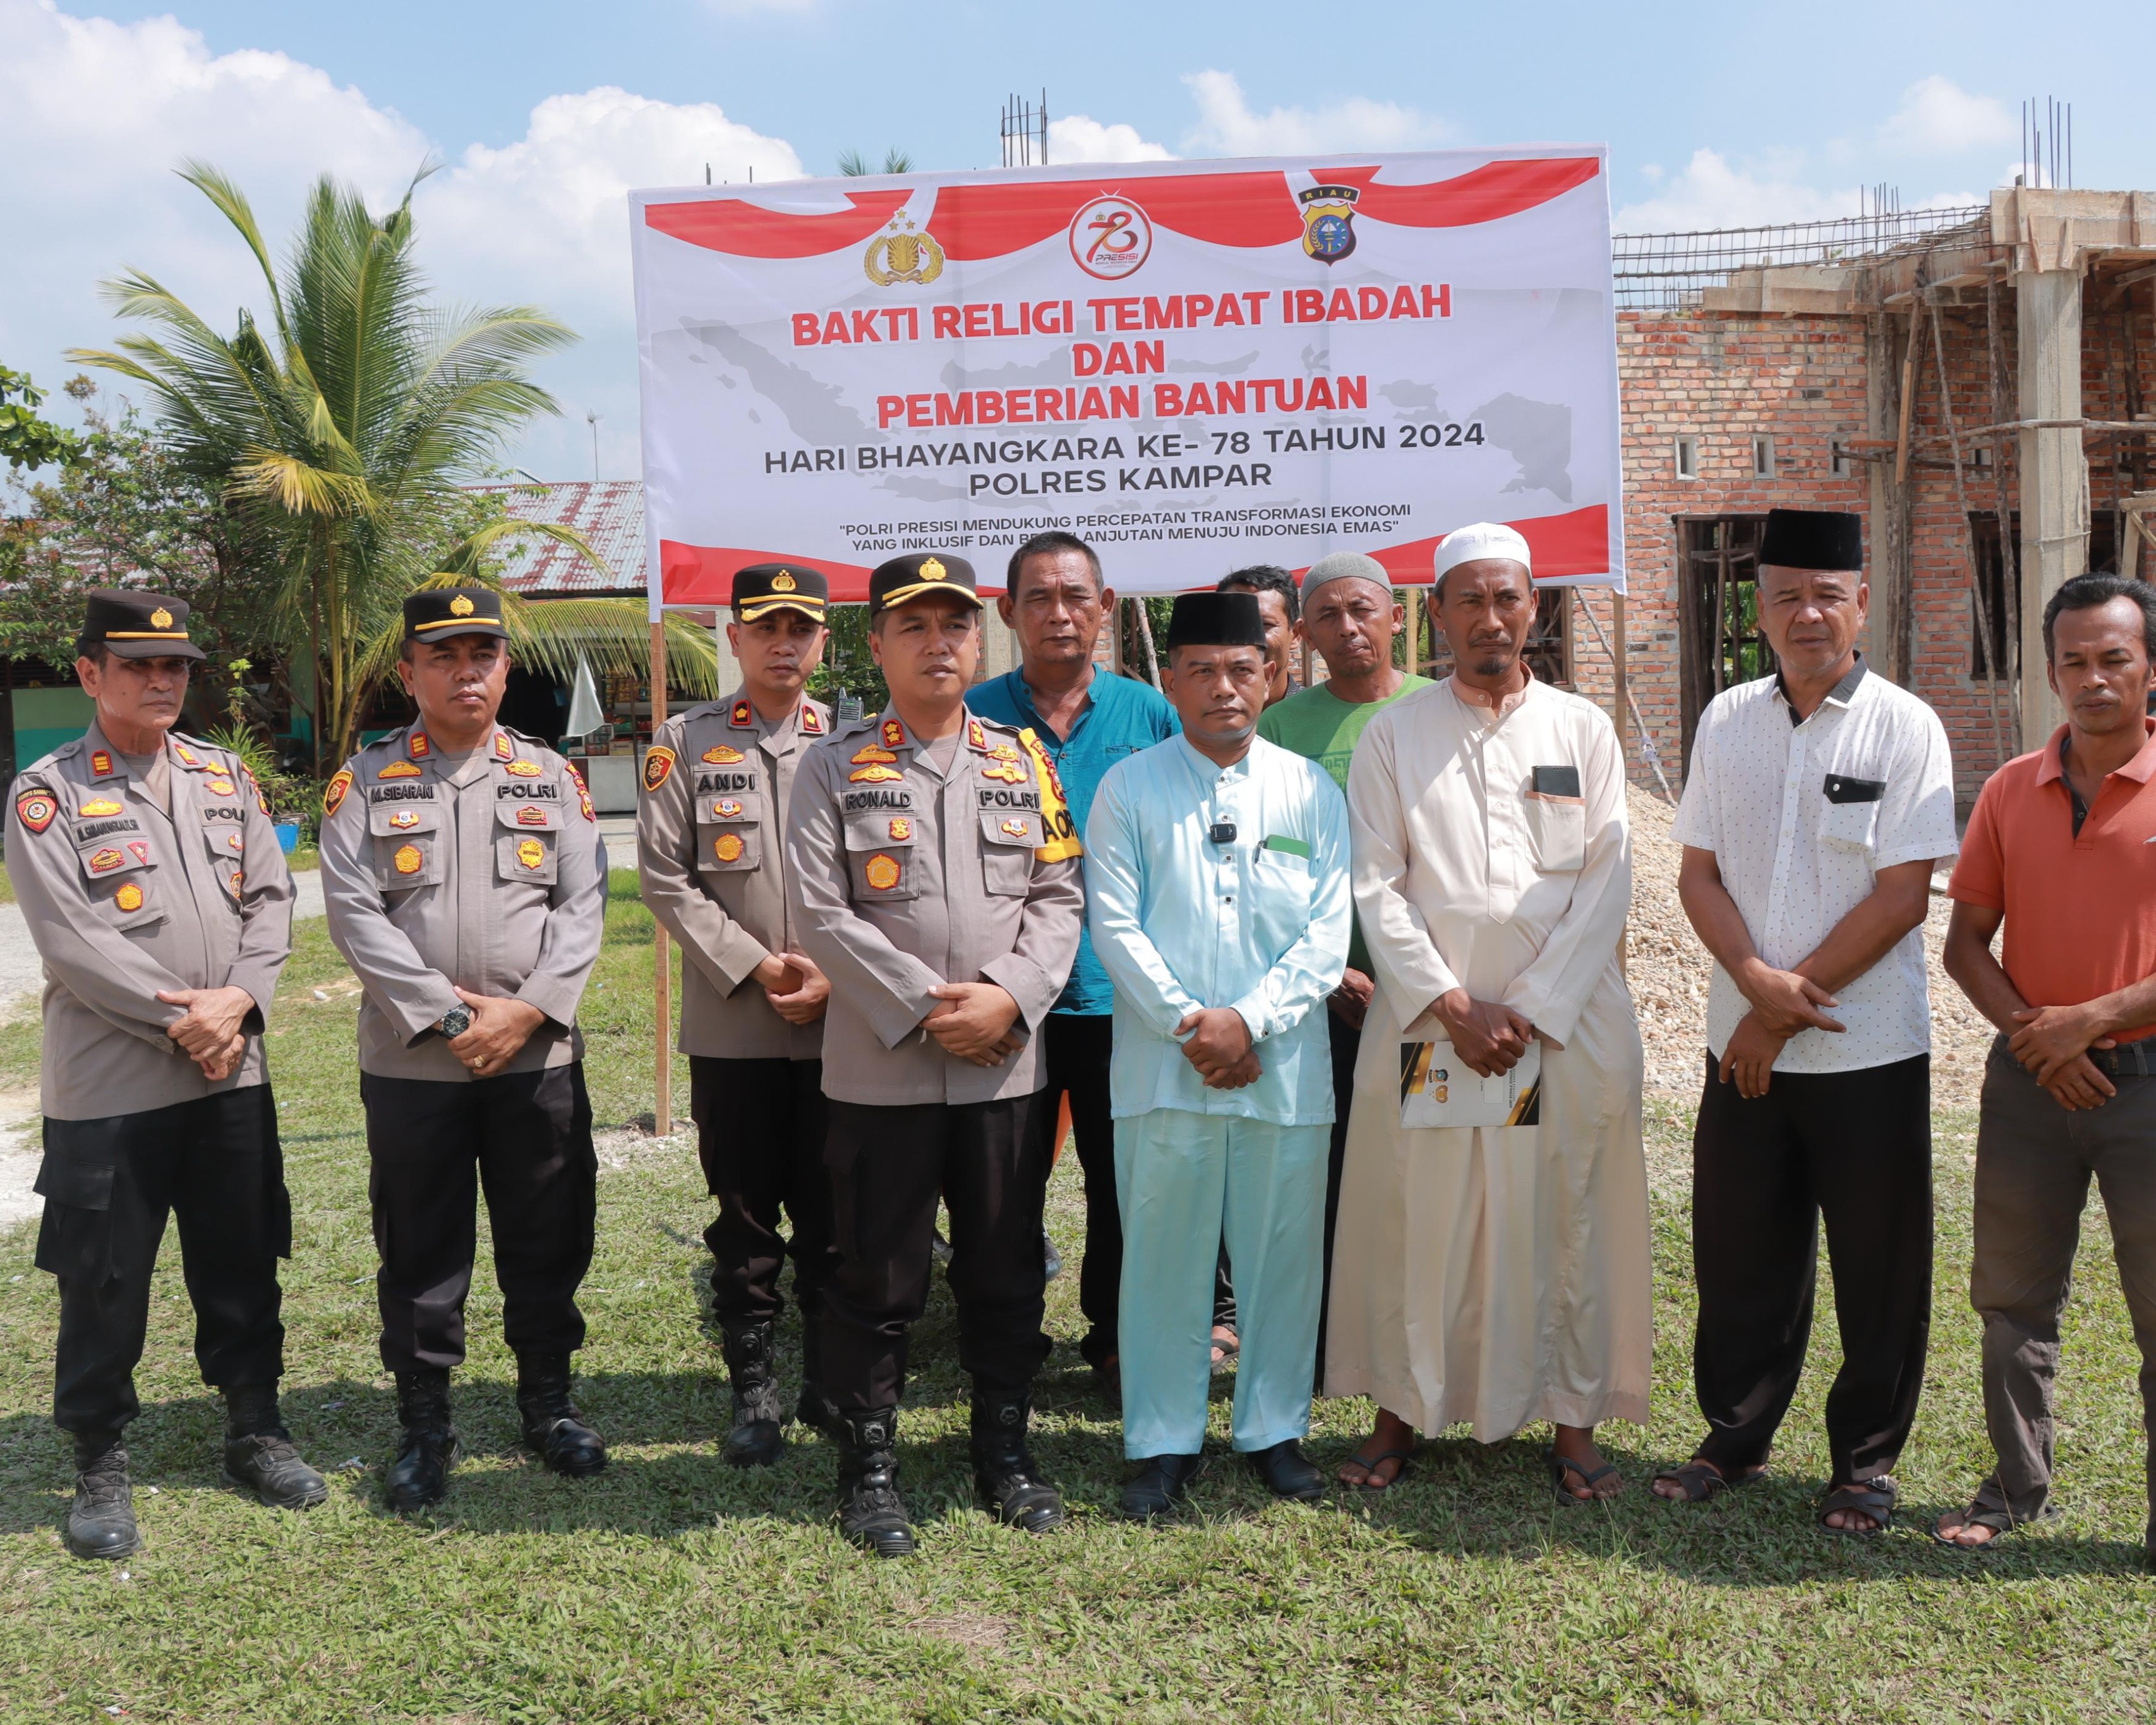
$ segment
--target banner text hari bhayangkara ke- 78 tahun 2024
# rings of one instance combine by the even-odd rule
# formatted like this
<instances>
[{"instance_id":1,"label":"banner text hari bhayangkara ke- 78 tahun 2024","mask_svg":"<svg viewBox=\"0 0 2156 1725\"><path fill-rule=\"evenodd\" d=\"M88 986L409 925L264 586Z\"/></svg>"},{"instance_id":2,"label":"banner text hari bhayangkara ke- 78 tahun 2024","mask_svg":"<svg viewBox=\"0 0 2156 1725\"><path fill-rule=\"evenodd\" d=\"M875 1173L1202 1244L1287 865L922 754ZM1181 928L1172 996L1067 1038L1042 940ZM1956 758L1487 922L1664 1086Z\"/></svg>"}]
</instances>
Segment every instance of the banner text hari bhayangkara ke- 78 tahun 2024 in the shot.
<instances>
[{"instance_id":1,"label":"banner text hari bhayangkara ke- 78 tahun 2024","mask_svg":"<svg viewBox=\"0 0 2156 1725\"><path fill-rule=\"evenodd\" d=\"M632 193L646 505L661 605L721 604L742 564L789 561L825 573L835 598L864 598L868 570L908 550L959 551L991 584L1014 546L1056 527L1094 543L1123 593L1188 590L1251 562L1302 568L1333 549L1366 551L1403 583L1429 581L1435 541L1468 521L1509 521L1529 539L1539 580L1622 585L1620 450L1605 152L1598 146L927 173Z\"/></svg>"}]
</instances>

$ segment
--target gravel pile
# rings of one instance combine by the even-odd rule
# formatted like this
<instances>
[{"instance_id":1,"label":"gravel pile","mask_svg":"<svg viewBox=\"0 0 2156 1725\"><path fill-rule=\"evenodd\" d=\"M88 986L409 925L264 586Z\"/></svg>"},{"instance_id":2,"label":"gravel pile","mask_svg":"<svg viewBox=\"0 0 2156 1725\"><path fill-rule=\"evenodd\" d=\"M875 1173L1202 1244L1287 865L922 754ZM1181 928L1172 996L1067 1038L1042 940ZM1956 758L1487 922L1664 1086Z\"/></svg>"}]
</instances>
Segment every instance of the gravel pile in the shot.
<instances>
[{"instance_id":1,"label":"gravel pile","mask_svg":"<svg viewBox=\"0 0 2156 1725\"><path fill-rule=\"evenodd\" d=\"M1707 988L1712 963L1689 926L1679 900L1677 883L1681 848L1671 838L1675 811L1656 797L1633 788L1630 801L1635 861L1633 908L1628 932L1627 973L1638 1011L1645 1051L1645 1087L1649 1095L1696 1102L1701 1081ZM1925 934L1931 983L1935 1107L1975 1108L1983 1064L1994 1033L1940 968L1939 955L1949 916L1943 876L1938 877Z\"/></svg>"}]
</instances>

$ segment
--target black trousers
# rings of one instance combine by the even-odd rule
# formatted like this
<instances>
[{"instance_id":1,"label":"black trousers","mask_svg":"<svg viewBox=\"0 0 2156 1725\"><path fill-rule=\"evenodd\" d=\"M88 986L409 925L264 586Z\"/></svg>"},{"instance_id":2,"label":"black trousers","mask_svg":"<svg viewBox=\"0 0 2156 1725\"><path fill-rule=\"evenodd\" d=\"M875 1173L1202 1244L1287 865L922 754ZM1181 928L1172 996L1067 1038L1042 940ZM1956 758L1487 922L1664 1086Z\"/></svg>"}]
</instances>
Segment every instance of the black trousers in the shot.
<instances>
[{"instance_id":1,"label":"black trousers","mask_svg":"<svg viewBox=\"0 0 2156 1725\"><path fill-rule=\"evenodd\" d=\"M1326 1007L1336 1115L1330 1134L1323 1241L1323 1263L1314 1381L1322 1386L1335 1229L1339 1203L1354 1076L1363 1031L1348 1024ZM1216 1266L1214 1323L1232 1327L1236 1322L1231 1270L1224 1240Z\"/></svg>"},{"instance_id":2,"label":"black trousers","mask_svg":"<svg viewBox=\"0 0 2156 1725\"><path fill-rule=\"evenodd\" d=\"M362 1076L371 1164L369 1193L381 1266L377 1276L382 1363L392 1372L458 1366L465 1358L464 1309L475 1266L477 1194L483 1188L492 1231L495 1274L503 1296L505 1340L516 1353L568 1354L583 1344L586 1326L573 1297L593 1252L597 1164L581 1062L461 1083Z\"/></svg>"},{"instance_id":3,"label":"black trousers","mask_svg":"<svg viewBox=\"0 0 2156 1725\"><path fill-rule=\"evenodd\" d=\"M34 1262L57 1277L60 1301L54 1408L55 1424L72 1434L118 1430L140 1412L131 1374L144 1349L152 1273L169 1214L177 1214L184 1278L196 1315L195 1353L204 1383L221 1389L275 1385L282 1375L281 1295L275 1260L290 1254L290 1215L271 1088L264 1083L144 1112L95 1119L44 1122L44 1162L34 1189L46 1198Z\"/></svg>"},{"instance_id":4,"label":"black trousers","mask_svg":"<svg viewBox=\"0 0 2156 1725\"><path fill-rule=\"evenodd\" d=\"M1086 1209L1086 1237L1080 1272L1080 1306L1089 1328L1080 1347L1082 1358L1097 1368L1116 1355L1122 1235L1116 1184L1114 1130L1110 1088L1113 1022L1110 1014L1050 1014L1045 1023L1042 1045L1048 1079L1042 1101L1053 1117L1064 1095L1069 1097L1075 1150L1082 1172Z\"/></svg>"},{"instance_id":5,"label":"black trousers","mask_svg":"<svg viewBox=\"0 0 2156 1725\"><path fill-rule=\"evenodd\" d=\"M719 1213L704 1233L715 1261L712 1281L715 1310L723 1324L755 1324L771 1322L779 1311L779 1273L789 1253L794 1263L794 1295L805 1324L816 1323L837 1258L832 1244L829 1183L823 1158L826 1127L821 1061L777 1059L737 1060L691 1055L691 1116L698 1128L698 1151L711 1194L719 1199ZM783 1213L790 1227L790 1240L778 1232Z\"/></svg>"},{"instance_id":6,"label":"black trousers","mask_svg":"<svg viewBox=\"0 0 2156 1725\"><path fill-rule=\"evenodd\" d=\"M952 1255L946 1274L958 1308L961 1364L983 1393L1023 1394L1052 1348L1042 1328L1046 1274L1040 1228L1058 1110L1044 1091L1029 1096L980 1103L873 1106L829 1101L827 1151L839 1263L827 1296L823 1327L824 1388L842 1414L859 1417L896 1409L904 1386L908 1330L926 1307L938 1195L949 1211Z\"/></svg>"},{"instance_id":7,"label":"black trousers","mask_svg":"<svg viewBox=\"0 0 2156 1725\"><path fill-rule=\"evenodd\" d=\"M1843 1361L1826 1401L1825 1419L1835 1481L1861 1481L1892 1470L1912 1425L1921 1391L1928 1332L1933 1243L1928 1055L1841 1074L1773 1074L1767 1095L1749 1101L1719 1079L1711 1055L1694 1138L1693 1246L1700 1302L1695 1358L1696 1393L1711 1430L1698 1452L1726 1471L1763 1463L1799 1379L1814 1313L1819 1219L1824 1216Z\"/></svg>"}]
</instances>

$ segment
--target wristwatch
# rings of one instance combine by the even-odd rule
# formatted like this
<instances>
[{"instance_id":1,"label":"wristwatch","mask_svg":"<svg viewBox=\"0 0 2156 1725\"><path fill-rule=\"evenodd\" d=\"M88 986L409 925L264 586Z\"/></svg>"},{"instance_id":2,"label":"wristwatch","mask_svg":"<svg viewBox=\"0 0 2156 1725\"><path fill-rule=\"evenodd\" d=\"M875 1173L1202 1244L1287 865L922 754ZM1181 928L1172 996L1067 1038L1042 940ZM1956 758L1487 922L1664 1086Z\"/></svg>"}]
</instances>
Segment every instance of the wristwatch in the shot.
<instances>
[{"instance_id":1,"label":"wristwatch","mask_svg":"<svg viewBox=\"0 0 2156 1725\"><path fill-rule=\"evenodd\" d=\"M436 1022L435 1027L445 1039L453 1040L468 1029L473 1022L473 1014L469 1006L460 1004L446 1011Z\"/></svg>"}]
</instances>

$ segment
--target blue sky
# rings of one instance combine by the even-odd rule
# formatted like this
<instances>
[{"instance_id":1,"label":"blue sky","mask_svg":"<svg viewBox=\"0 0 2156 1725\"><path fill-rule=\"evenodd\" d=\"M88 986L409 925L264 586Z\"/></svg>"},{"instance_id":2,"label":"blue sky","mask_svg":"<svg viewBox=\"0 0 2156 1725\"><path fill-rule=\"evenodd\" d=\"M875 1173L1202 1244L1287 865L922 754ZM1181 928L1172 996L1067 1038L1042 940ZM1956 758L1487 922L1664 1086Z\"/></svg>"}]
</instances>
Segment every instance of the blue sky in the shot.
<instances>
[{"instance_id":1,"label":"blue sky","mask_svg":"<svg viewBox=\"0 0 2156 1725\"><path fill-rule=\"evenodd\" d=\"M363 8L207 0L167 8L68 0L0 0L0 95L19 140L0 193L0 231L32 238L0 281L0 362L59 382L63 347L111 339L94 283L123 264L157 270L221 323L250 291L246 270L195 198L166 172L182 155L203 154L239 175L274 228L290 219L308 176L328 167L384 198L429 150L449 167L421 196L422 244L445 290L464 298L543 303L588 336L547 373L567 413L511 454L547 478L590 475L589 410L600 413L601 472L634 474L635 393L622 188L697 180L707 159L722 177L829 173L840 151L906 148L925 169L991 165L1002 95L1047 89L1059 160L1554 141L1607 141L1620 228L1640 231L1854 214L1856 187L1887 182L1910 204L1975 196L2012 175L2021 97L2053 94L2074 101L2076 181L2083 186L2156 186L2156 136L2144 90L2156 7L2083 3L2031 29L2026 6L1815 3L1804 8L1614 8L1553 0L1540 8L1368 3L1036 7L810 0L667 0L605 7L377 0Z\"/></svg>"}]
</instances>

